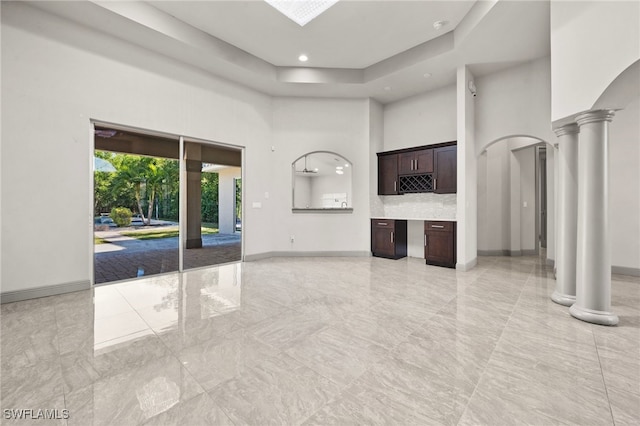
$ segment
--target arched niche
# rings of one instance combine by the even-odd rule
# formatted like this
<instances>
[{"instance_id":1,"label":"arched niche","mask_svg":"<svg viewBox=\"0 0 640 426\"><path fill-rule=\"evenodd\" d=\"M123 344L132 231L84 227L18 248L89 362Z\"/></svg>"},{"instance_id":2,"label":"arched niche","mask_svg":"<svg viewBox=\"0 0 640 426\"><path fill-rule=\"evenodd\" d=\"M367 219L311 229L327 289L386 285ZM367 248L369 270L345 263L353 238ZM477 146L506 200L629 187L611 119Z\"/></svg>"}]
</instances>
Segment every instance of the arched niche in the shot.
<instances>
[{"instance_id":1,"label":"arched niche","mask_svg":"<svg viewBox=\"0 0 640 426\"><path fill-rule=\"evenodd\" d=\"M313 151L300 156L291 164L292 172L292 212L351 212L353 208L352 175L353 164L343 156L332 151Z\"/></svg>"}]
</instances>

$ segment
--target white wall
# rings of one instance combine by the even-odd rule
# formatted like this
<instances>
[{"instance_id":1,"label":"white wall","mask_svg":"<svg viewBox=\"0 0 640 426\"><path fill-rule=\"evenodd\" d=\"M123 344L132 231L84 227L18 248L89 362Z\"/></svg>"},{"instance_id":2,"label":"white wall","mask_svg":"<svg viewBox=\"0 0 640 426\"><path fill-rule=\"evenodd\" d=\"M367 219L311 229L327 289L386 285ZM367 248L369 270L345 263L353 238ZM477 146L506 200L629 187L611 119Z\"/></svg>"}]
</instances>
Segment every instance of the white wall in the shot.
<instances>
[{"instance_id":1,"label":"white wall","mask_svg":"<svg viewBox=\"0 0 640 426\"><path fill-rule=\"evenodd\" d=\"M550 61L547 57L476 78L477 95L475 99L476 111L476 149L479 154L491 143L502 138L514 136L531 136L549 142L556 140L550 124L551 111Z\"/></svg>"},{"instance_id":2,"label":"white wall","mask_svg":"<svg viewBox=\"0 0 640 426\"><path fill-rule=\"evenodd\" d=\"M510 243L510 190L509 147L507 139L490 146L478 159L478 250L487 254L498 255L509 251Z\"/></svg>"},{"instance_id":3,"label":"white wall","mask_svg":"<svg viewBox=\"0 0 640 426\"><path fill-rule=\"evenodd\" d=\"M293 205L297 208L309 208L312 206L311 195L311 183L312 178L308 175L301 175L294 177L295 182L293 194L294 199L294 203Z\"/></svg>"},{"instance_id":4,"label":"white wall","mask_svg":"<svg viewBox=\"0 0 640 426\"><path fill-rule=\"evenodd\" d=\"M264 159L270 152L271 98L207 75L150 52L75 25L22 4L4 3L2 7L2 218L2 292L67 283L88 281L91 275L92 225L90 170L92 159L92 137L90 133L90 119L94 119L248 147L246 154L247 170L245 188L248 199L255 199L267 190L287 192L286 188L271 183L271 169ZM269 251L273 216L268 205L261 211L247 210L245 217L245 253Z\"/></svg>"},{"instance_id":5,"label":"white wall","mask_svg":"<svg viewBox=\"0 0 640 426\"><path fill-rule=\"evenodd\" d=\"M549 264L554 264L551 262L555 262L556 254L555 246L556 242L556 199L555 195L556 186L556 182L555 178L556 174L556 157L555 150L552 146L547 144L546 147L546 159L547 163L546 168L547 200L547 237L546 258Z\"/></svg>"},{"instance_id":6,"label":"white wall","mask_svg":"<svg viewBox=\"0 0 640 426\"><path fill-rule=\"evenodd\" d=\"M617 111L610 126L609 135L610 195L609 199L612 248L612 265L615 266L640 270L640 120L640 98L636 100L624 110Z\"/></svg>"},{"instance_id":7,"label":"white wall","mask_svg":"<svg viewBox=\"0 0 640 426\"><path fill-rule=\"evenodd\" d=\"M489 147L479 158L478 175L478 250L483 254L492 255L511 254L516 255L533 253L537 247L536 224L536 211L538 203L536 199L536 172L535 145L540 142L530 138L514 138L500 141ZM555 220L549 216L554 216L553 165L553 152L547 144L547 204L548 208L547 233L548 252L555 242L553 229L548 229ZM523 207L525 201L528 207Z\"/></svg>"},{"instance_id":8,"label":"white wall","mask_svg":"<svg viewBox=\"0 0 640 426\"><path fill-rule=\"evenodd\" d=\"M457 248L457 263L456 268L464 271L474 267L477 262L477 179L478 175L477 168L476 139L477 135L476 126L477 120L476 113L477 109L476 100L468 90L469 82L474 80L474 76L466 66L460 66L457 70L457 137L458 141L457 154Z\"/></svg>"},{"instance_id":9,"label":"white wall","mask_svg":"<svg viewBox=\"0 0 640 426\"><path fill-rule=\"evenodd\" d=\"M524 148L513 152L516 160L519 164L520 174L520 186L519 190L520 194L519 200L520 204L512 206L519 211L520 217L519 221L520 225L519 229L520 235L520 249L523 254L532 254L536 249L537 245L536 240L536 210L537 206L536 199L536 168L535 147ZM511 231L517 232L516 228Z\"/></svg>"},{"instance_id":10,"label":"white wall","mask_svg":"<svg viewBox=\"0 0 640 426\"><path fill-rule=\"evenodd\" d=\"M218 208L219 216L219 232L222 234L230 234L235 233L235 205L236 207L235 179L241 178L241 168L235 167L229 167L219 171L219 204Z\"/></svg>"},{"instance_id":11,"label":"white wall","mask_svg":"<svg viewBox=\"0 0 640 426\"><path fill-rule=\"evenodd\" d=\"M385 105L384 110L384 151L394 150L457 140L456 125L456 86L452 85L443 88Z\"/></svg>"},{"instance_id":12,"label":"white wall","mask_svg":"<svg viewBox=\"0 0 640 426\"><path fill-rule=\"evenodd\" d=\"M340 175L333 173L333 175L316 176L311 178L311 205L315 207L324 207L324 197L328 194L334 194L334 197L338 197L338 194L345 194L344 202L347 202L347 206L350 206L353 196L351 185L351 177L350 168L348 168L343 175ZM334 202L339 204L337 207L342 207L343 198L334 198ZM340 199L336 202L335 199Z\"/></svg>"},{"instance_id":13,"label":"white wall","mask_svg":"<svg viewBox=\"0 0 640 426\"><path fill-rule=\"evenodd\" d=\"M385 105L384 110L384 144L382 150L387 151L398 149L448 142L457 140L456 117L456 86L452 85L443 88ZM408 218L422 219L427 218L450 220L456 220L456 196L440 194L407 194L400 196L375 196L382 204L382 208L379 214L385 217ZM377 158L372 164L377 170Z\"/></svg>"},{"instance_id":14,"label":"white wall","mask_svg":"<svg viewBox=\"0 0 640 426\"><path fill-rule=\"evenodd\" d=\"M640 1L552 1L550 12L551 35L552 119L554 121L591 109L602 93L620 73L640 58Z\"/></svg>"},{"instance_id":15,"label":"white wall","mask_svg":"<svg viewBox=\"0 0 640 426\"><path fill-rule=\"evenodd\" d=\"M275 151L262 160L271 164L274 186L286 189L270 200L274 205L275 214L273 227L278 230L272 236L270 251L322 252L327 251L368 252L370 248L369 204L370 176L369 128L370 102L365 100L312 99L298 98L276 98L273 102L273 143ZM291 213L291 163L306 153L319 150L335 152L352 162L353 213ZM293 242L289 241L291 236L295 237Z\"/></svg>"},{"instance_id":16,"label":"white wall","mask_svg":"<svg viewBox=\"0 0 640 426\"><path fill-rule=\"evenodd\" d=\"M381 217L385 216L384 205L381 198L377 194L378 169L377 164L377 153L384 151L384 107L379 102L369 99L369 191L370 213L372 218Z\"/></svg>"}]
</instances>

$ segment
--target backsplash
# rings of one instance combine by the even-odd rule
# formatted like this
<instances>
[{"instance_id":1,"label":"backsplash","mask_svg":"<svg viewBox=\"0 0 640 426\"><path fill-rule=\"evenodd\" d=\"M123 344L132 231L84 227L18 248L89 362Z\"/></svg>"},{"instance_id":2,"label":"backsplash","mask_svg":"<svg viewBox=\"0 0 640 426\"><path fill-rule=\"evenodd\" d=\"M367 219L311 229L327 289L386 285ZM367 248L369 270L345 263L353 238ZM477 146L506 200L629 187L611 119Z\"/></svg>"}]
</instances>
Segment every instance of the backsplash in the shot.
<instances>
[{"instance_id":1,"label":"backsplash","mask_svg":"<svg viewBox=\"0 0 640 426\"><path fill-rule=\"evenodd\" d=\"M382 201L383 211L380 211L378 203L376 210L372 209L372 217L380 216L392 218L415 219L421 220L425 218L452 220L456 220L457 198L456 194L443 194L421 193L419 194L411 194L384 196L377 197Z\"/></svg>"}]
</instances>

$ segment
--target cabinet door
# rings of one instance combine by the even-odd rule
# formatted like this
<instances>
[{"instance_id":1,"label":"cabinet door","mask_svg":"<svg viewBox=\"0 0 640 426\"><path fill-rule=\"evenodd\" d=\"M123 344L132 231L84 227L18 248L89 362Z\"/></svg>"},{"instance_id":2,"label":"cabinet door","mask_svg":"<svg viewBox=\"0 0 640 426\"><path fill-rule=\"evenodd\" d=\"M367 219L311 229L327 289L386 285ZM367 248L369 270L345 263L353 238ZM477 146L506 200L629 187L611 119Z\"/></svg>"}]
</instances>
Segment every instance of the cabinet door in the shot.
<instances>
[{"instance_id":1,"label":"cabinet door","mask_svg":"<svg viewBox=\"0 0 640 426\"><path fill-rule=\"evenodd\" d=\"M434 168L433 161L433 149L426 149L424 150L416 151L414 154L415 157L414 162L414 168L416 174L422 174L433 173Z\"/></svg>"},{"instance_id":2,"label":"cabinet door","mask_svg":"<svg viewBox=\"0 0 640 426\"><path fill-rule=\"evenodd\" d=\"M394 195L398 194L398 157L396 153L391 155L382 155L378 156L378 195Z\"/></svg>"},{"instance_id":3,"label":"cabinet door","mask_svg":"<svg viewBox=\"0 0 640 426\"><path fill-rule=\"evenodd\" d=\"M396 253L395 254L394 227L383 228L385 227L372 227L372 250L373 254L378 255L385 256L394 257Z\"/></svg>"},{"instance_id":4,"label":"cabinet door","mask_svg":"<svg viewBox=\"0 0 640 426\"><path fill-rule=\"evenodd\" d=\"M454 249L453 234L448 232L426 231L425 236L425 258L428 264L430 262L443 265L451 265L454 261Z\"/></svg>"},{"instance_id":5,"label":"cabinet door","mask_svg":"<svg viewBox=\"0 0 640 426\"><path fill-rule=\"evenodd\" d=\"M414 152L406 152L404 153L398 154L398 174L400 175L415 174L414 165L415 157Z\"/></svg>"},{"instance_id":6,"label":"cabinet door","mask_svg":"<svg viewBox=\"0 0 640 426\"><path fill-rule=\"evenodd\" d=\"M424 226L425 232L424 236L425 254L426 264L450 267L455 267L456 263L456 226L455 222L447 221L425 221Z\"/></svg>"},{"instance_id":7,"label":"cabinet door","mask_svg":"<svg viewBox=\"0 0 640 426\"><path fill-rule=\"evenodd\" d=\"M434 192L443 194L444 193L456 193L457 189L457 146L448 146L450 147L437 148L433 150L434 160Z\"/></svg>"}]
</instances>

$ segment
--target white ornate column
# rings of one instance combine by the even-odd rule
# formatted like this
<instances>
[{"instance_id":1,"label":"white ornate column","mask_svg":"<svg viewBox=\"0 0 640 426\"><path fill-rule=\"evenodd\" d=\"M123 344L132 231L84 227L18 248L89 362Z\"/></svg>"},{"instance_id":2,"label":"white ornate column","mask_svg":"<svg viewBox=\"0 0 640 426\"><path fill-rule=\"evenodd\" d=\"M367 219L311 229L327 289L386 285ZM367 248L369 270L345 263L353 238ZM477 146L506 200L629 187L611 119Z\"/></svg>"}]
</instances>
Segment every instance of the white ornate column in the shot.
<instances>
[{"instance_id":1,"label":"white ornate column","mask_svg":"<svg viewBox=\"0 0 640 426\"><path fill-rule=\"evenodd\" d=\"M554 250L553 276L556 281L557 279L557 271L559 244L559 208L559 186L558 182L559 178L559 148L557 140L553 145L554 155L554 175L555 182L554 187L554 221L555 227Z\"/></svg>"},{"instance_id":2,"label":"white ornate column","mask_svg":"<svg viewBox=\"0 0 640 426\"><path fill-rule=\"evenodd\" d=\"M618 317L611 312L611 251L608 208L608 175L608 124L612 119L615 112L608 110L598 110L581 114L575 118L580 128L579 142L578 179L579 184L578 197L578 222L576 288L576 303L571 306L570 311L571 315L581 320L602 325L617 325Z\"/></svg>"},{"instance_id":3,"label":"white ornate column","mask_svg":"<svg viewBox=\"0 0 640 426\"><path fill-rule=\"evenodd\" d=\"M558 155L557 159L558 167L558 197L556 207L558 211L556 226L556 282L556 288L551 296L551 300L565 306L572 306L576 300L576 253L578 233L578 138L580 130L577 124L572 123L555 130L558 140Z\"/></svg>"}]
</instances>

